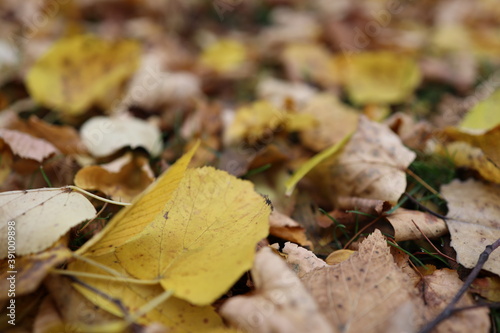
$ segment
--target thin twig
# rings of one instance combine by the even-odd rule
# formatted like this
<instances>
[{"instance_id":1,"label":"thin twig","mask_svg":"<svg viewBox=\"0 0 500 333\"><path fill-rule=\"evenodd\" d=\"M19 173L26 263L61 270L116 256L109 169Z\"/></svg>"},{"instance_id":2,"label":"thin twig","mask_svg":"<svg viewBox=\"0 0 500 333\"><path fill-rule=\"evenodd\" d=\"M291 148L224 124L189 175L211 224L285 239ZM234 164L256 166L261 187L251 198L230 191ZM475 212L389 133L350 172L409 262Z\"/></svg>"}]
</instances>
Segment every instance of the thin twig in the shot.
<instances>
[{"instance_id":1,"label":"thin twig","mask_svg":"<svg viewBox=\"0 0 500 333\"><path fill-rule=\"evenodd\" d=\"M414 220L413 219L411 220L415 226L422 235L427 241L437 252L437 253L446 258L452 261L456 262L456 260L449 256L448 256L440 251L429 239L425 234L420 228Z\"/></svg>"},{"instance_id":2,"label":"thin twig","mask_svg":"<svg viewBox=\"0 0 500 333\"><path fill-rule=\"evenodd\" d=\"M486 246L485 250L480 254L478 261L476 265L471 272L460 289L451 301L441 313L433 320L425 325L418 333L428 333L432 331L441 322L449 317L453 314L455 305L461 298L465 293L478 275L484 265L493 251L500 246L500 238L493 243L493 244Z\"/></svg>"},{"instance_id":3,"label":"thin twig","mask_svg":"<svg viewBox=\"0 0 500 333\"><path fill-rule=\"evenodd\" d=\"M411 195L409 193L405 192L404 191L404 195L407 197L415 204L420 208L433 215L437 217L445 220L449 218L445 216L433 211L425 206L423 205Z\"/></svg>"},{"instance_id":4,"label":"thin twig","mask_svg":"<svg viewBox=\"0 0 500 333\"><path fill-rule=\"evenodd\" d=\"M440 199L444 200L444 199L441 194L430 186L430 185L408 168L407 167L406 171L408 174L416 180L423 186L432 193L440 198Z\"/></svg>"}]
</instances>

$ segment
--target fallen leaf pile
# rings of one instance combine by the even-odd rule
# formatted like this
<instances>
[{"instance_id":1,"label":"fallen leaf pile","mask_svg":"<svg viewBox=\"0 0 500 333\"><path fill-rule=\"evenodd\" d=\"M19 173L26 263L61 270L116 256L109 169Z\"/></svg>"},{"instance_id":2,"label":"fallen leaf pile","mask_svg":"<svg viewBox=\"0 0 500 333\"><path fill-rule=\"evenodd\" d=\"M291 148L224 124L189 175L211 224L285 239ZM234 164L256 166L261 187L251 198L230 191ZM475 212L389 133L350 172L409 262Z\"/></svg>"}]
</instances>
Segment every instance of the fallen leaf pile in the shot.
<instances>
[{"instance_id":1,"label":"fallen leaf pile","mask_svg":"<svg viewBox=\"0 0 500 333\"><path fill-rule=\"evenodd\" d=\"M329 1L324 0L204 1L8 1L0 2L0 270L1 332L261 332L425 332L426 325L440 319L431 332L497 332L499 327L500 253L494 247L485 263L483 251L500 239L500 6L493 0L390 1L386 0ZM477 274L458 301L454 299L471 271ZM454 310L442 313L449 304Z\"/></svg>"}]
</instances>

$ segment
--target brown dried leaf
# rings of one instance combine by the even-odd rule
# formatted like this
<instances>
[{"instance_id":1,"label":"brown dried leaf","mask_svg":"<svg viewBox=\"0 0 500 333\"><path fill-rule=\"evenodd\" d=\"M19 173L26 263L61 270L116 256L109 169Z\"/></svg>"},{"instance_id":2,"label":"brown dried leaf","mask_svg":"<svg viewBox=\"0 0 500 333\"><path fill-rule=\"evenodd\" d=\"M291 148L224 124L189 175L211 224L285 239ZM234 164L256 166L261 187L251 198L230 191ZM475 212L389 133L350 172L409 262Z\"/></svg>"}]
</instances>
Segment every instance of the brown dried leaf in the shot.
<instances>
[{"instance_id":1,"label":"brown dried leaf","mask_svg":"<svg viewBox=\"0 0 500 333\"><path fill-rule=\"evenodd\" d=\"M301 139L306 147L310 148L318 152L335 144L351 132L355 130L359 116L357 112L348 106L341 103L335 95L325 93L314 96L305 107L299 112L308 114L314 117L317 121L315 126L300 133Z\"/></svg>"},{"instance_id":2,"label":"brown dried leaf","mask_svg":"<svg viewBox=\"0 0 500 333\"><path fill-rule=\"evenodd\" d=\"M437 270L432 274L424 276L422 281L425 285L423 294L422 296L426 305L426 314L427 320L431 320L436 316L447 306L463 284L455 270L443 269ZM433 332L440 333L450 332L463 333L473 332L484 333L489 332L490 327L489 310L485 307L473 309L465 311L459 311L437 326ZM471 295L468 292L456 305L457 308L471 306L475 304Z\"/></svg>"},{"instance_id":3,"label":"brown dried leaf","mask_svg":"<svg viewBox=\"0 0 500 333\"><path fill-rule=\"evenodd\" d=\"M289 241L297 243L303 246L307 246L312 247L312 243L308 240L304 229L301 225L291 218L286 215L279 212L275 209L271 213L269 217L270 229L270 234L281 238Z\"/></svg>"},{"instance_id":4,"label":"brown dried leaf","mask_svg":"<svg viewBox=\"0 0 500 333\"><path fill-rule=\"evenodd\" d=\"M403 208L399 208L394 212L386 217L393 227L394 229L394 237L397 242L408 240L425 239L424 234L428 238L433 238L441 236L448 232L445 221L430 214L424 212L409 210Z\"/></svg>"},{"instance_id":5,"label":"brown dried leaf","mask_svg":"<svg viewBox=\"0 0 500 333\"><path fill-rule=\"evenodd\" d=\"M358 252L350 256L348 260L333 266L329 266L314 270L301 279L318 303L322 312L333 326L343 332L397 332L398 328L404 325L406 330L413 331L422 323L419 316L421 304L417 298L416 291L408 277L395 263L385 239L379 230L377 230L361 243ZM403 318L397 314L401 307L407 316Z\"/></svg>"},{"instance_id":6,"label":"brown dried leaf","mask_svg":"<svg viewBox=\"0 0 500 333\"><path fill-rule=\"evenodd\" d=\"M330 167L331 173L331 186L335 196L352 196L382 200L392 203L396 203L406 187L406 181L405 170L417 155L403 146L399 137L395 134L385 125L373 122L362 115L356 132Z\"/></svg>"},{"instance_id":7,"label":"brown dried leaf","mask_svg":"<svg viewBox=\"0 0 500 333\"><path fill-rule=\"evenodd\" d=\"M31 159L40 162L53 154L59 153L58 149L55 146L43 139L39 139L27 134L14 130L0 129L0 137L10 148L14 154L26 159Z\"/></svg>"},{"instance_id":8,"label":"brown dried leaf","mask_svg":"<svg viewBox=\"0 0 500 333\"><path fill-rule=\"evenodd\" d=\"M16 120L9 128L23 132L47 141L53 145L64 154L81 154L86 153L86 149L80 139L78 132L72 126L59 126L50 124L32 115L27 121Z\"/></svg>"},{"instance_id":9,"label":"brown dried leaf","mask_svg":"<svg viewBox=\"0 0 500 333\"><path fill-rule=\"evenodd\" d=\"M448 202L449 211L447 215L449 218L446 222L451 235L451 244L457 253L457 261L464 266L468 268L473 268L476 264L480 255L484 250L486 246L491 244L500 238L500 185L486 184L470 179L464 182L456 180L448 184L441 187L441 193ZM483 268L484 269L500 275L500 252L495 251L490 256Z\"/></svg>"},{"instance_id":10,"label":"brown dried leaf","mask_svg":"<svg viewBox=\"0 0 500 333\"><path fill-rule=\"evenodd\" d=\"M300 278L315 269L323 267L328 265L324 261L316 257L314 253L302 247L300 247L293 243L287 242L283 249L283 253L287 254L287 262L292 268L298 276Z\"/></svg>"},{"instance_id":11,"label":"brown dried leaf","mask_svg":"<svg viewBox=\"0 0 500 333\"><path fill-rule=\"evenodd\" d=\"M249 332L270 333L336 332L330 326L323 315L319 311L317 304L304 287L297 276L287 267L285 262L268 248L263 248L257 253L252 273L257 291L251 296L239 296L233 297L226 301L220 310L223 317L239 328Z\"/></svg>"},{"instance_id":12,"label":"brown dried leaf","mask_svg":"<svg viewBox=\"0 0 500 333\"><path fill-rule=\"evenodd\" d=\"M114 200L119 200L125 202L130 202L153 182L154 175L148 163L148 159L143 156L135 155L129 152L125 155L108 164L88 166L79 170L75 177L74 181L76 185L82 188L90 190L98 190L109 196Z\"/></svg>"},{"instance_id":13,"label":"brown dried leaf","mask_svg":"<svg viewBox=\"0 0 500 333\"><path fill-rule=\"evenodd\" d=\"M71 258L71 253L65 244L63 240L60 240L57 245L40 253L19 257L14 259L15 264L15 268L9 267L9 263L13 262L6 259L0 261L0 266L2 274L0 276L0 286L1 290L8 290L10 281L6 279L11 275L7 271L17 271L16 278L16 288L15 292L17 296L28 294L36 290L51 269ZM0 300L7 299L7 293L2 293L0 296Z\"/></svg>"}]
</instances>

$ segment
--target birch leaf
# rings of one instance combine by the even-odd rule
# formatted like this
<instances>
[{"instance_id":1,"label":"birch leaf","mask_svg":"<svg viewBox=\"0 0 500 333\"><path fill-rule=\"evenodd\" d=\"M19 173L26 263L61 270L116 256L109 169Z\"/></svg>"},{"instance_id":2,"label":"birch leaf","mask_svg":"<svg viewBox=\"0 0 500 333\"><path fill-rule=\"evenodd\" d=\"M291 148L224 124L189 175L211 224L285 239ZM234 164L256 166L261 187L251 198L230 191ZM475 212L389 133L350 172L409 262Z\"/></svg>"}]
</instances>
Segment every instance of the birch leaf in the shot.
<instances>
[{"instance_id":1,"label":"birch leaf","mask_svg":"<svg viewBox=\"0 0 500 333\"><path fill-rule=\"evenodd\" d=\"M93 218L96 213L94 206L80 193L73 192L66 188L44 188L35 190L19 191L13 191L0 193L0 232L4 235L12 235L8 232L14 232L15 240L15 251L18 256L39 252L49 247L71 228L86 220ZM6 258L8 253L7 237L0 237L0 259Z\"/></svg>"}]
</instances>

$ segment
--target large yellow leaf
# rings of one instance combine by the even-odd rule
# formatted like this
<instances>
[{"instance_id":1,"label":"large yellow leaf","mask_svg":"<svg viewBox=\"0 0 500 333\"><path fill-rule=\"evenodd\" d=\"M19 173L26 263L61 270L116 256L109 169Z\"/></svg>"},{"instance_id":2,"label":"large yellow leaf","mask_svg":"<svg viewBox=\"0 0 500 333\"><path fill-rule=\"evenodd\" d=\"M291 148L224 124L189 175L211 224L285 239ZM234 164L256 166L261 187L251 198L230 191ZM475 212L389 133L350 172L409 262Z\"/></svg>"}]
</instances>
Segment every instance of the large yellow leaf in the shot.
<instances>
[{"instance_id":1,"label":"large yellow leaf","mask_svg":"<svg viewBox=\"0 0 500 333\"><path fill-rule=\"evenodd\" d=\"M268 223L270 208L262 197L254 191L252 183L238 179L226 172L207 167L187 171L185 177L173 196L164 209L144 231L115 250L116 257L122 267L135 278L148 280L159 279L166 290L173 290L174 295L198 305L210 304L223 294L242 274L252 266L256 243L268 234Z\"/></svg>"},{"instance_id":2,"label":"large yellow leaf","mask_svg":"<svg viewBox=\"0 0 500 333\"><path fill-rule=\"evenodd\" d=\"M148 225L153 221L158 214L162 212L166 204L181 181L188 165L199 144L199 142L194 145L190 151L183 156L161 176L152 185L136 198L133 205L124 208L110 221L104 230L80 248L77 252L81 254L86 252L92 255L99 255L105 253L114 251L115 247L120 246L132 237L140 233Z\"/></svg>"},{"instance_id":3,"label":"large yellow leaf","mask_svg":"<svg viewBox=\"0 0 500 333\"><path fill-rule=\"evenodd\" d=\"M136 70L139 60L140 47L137 43L130 41L109 42L90 35L81 35L60 40L43 56L36 62L27 74L27 85L31 95L36 101L50 108L73 115L77 115L86 111L92 104L100 102L109 96L110 92L115 90Z\"/></svg>"},{"instance_id":4,"label":"large yellow leaf","mask_svg":"<svg viewBox=\"0 0 500 333\"><path fill-rule=\"evenodd\" d=\"M79 277L86 283L103 293L120 301L124 308L119 308L116 304L92 291L77 285L73 285L77 290L93 303L107 311L119 317L124 317L124 309L128 314L132 314L164 292L163 288L158 284L148 285L120 282L109 280ZM205 306L201 307L192 305L175 297L171 297L137 319L140 324L148 324L159 321L173 332L206 332L213 328L222 327L222 321L211 306ZM110 253L91 258L107 267L113 269L121 274L127 274L118 262L114 253ZM102 270L83 261L74 261L69 266L69 270L102 275L110 275Z\"/></svg>"}]
</instances>

